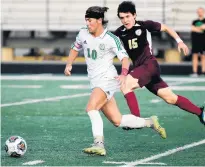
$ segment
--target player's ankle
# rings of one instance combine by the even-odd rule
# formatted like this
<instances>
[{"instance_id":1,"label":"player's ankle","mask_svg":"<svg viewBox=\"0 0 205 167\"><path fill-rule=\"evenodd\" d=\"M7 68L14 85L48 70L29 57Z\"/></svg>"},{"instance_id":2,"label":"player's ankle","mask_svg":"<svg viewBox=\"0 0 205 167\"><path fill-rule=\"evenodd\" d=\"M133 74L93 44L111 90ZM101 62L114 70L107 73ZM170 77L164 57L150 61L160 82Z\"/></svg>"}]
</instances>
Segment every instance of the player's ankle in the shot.
<instances>
[{"instance_id":1,"label":"player's ankle","mask_svg":"<svg viewBox=\"0 0 205 167\"><path fill-rule=\"evenodd\" d=\"M145 126L149 128L152 128L153 126L153 122L150 118L146 118L145 121Z\"/></svg>"},{"instance_id":2,"label":"player's ankle","mask_svg":"<svg viewBox=\"0 0 205 167\"><path fill-rule=\"evenodd\" d=\"M104 136L95 136L94 139L94 143L100 142L98 143L104 143Z\"/></svg>"}]
</instances>

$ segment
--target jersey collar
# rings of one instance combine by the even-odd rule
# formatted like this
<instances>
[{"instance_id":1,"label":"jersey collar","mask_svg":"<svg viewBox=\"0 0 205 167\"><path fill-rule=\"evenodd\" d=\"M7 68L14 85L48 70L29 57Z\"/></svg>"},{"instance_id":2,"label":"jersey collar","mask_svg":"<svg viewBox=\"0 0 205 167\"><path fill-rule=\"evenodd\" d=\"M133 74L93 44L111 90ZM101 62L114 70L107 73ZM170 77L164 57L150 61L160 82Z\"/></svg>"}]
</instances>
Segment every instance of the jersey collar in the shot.
<instances>
[{"instance_id":1,"label":"jersey collar","mask_svg":"<svg viewBox=\"0 0 205 167\"><path fill-rule=\"evenodd\" d=\"M140 26L135 19L135 25L133 26Z\"/></svg>"},{"instance_id":2,"label":"jersey collar","mask_svg":"<svg viewBox=\"0 0 205 167\"><path fill-rule=\"evenodd\" d=\"M140 26L137 22L134 26Z\"/></svg>"},{"instance_id":3,"label":"jersey collar","mask_svg":"<svg viewBox=\"0 0 205 167\"><path fill-rule=\"evenodd\" d=\"M140 26L137 22L136 20L135 23L135 24L131 29L135 26ZM120 31L126 31L127 30L123 24L123 29Z\"/></svg>"},{"instance_id":4,"label":"jersey collar","mask_svg":"<svg viewBox=\"0 0 205 167\"><path fill-rule=\"evenodd\" d=\"M103 33L98 37L103 38L107 32L107 28L105 28L103 32Z\"/></svg>"}]
</instances>

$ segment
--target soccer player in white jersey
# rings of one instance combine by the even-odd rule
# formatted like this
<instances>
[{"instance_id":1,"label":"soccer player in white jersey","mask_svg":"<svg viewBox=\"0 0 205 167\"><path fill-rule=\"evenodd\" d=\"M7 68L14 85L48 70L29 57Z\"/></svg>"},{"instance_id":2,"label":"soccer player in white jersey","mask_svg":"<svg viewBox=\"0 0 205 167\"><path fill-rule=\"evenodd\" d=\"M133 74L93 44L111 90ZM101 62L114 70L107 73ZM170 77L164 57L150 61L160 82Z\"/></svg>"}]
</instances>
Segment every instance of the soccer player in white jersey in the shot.
<instances>
[{"instance_id":1,"label":"soccer player in white jersey","mask_svg":"<svg viewBox=\"0 0 205 167\"><path fill-rule=\"evenodd\" d=\"M153 128L162 138L166 138L166 130L159 125L157 117L153 116L149 118L140 118L135 116L131 114L125 115L121 115L113 95L120 86L120 84L124 79L128 72L129 66L129 60L126 52L119 39L105 28L106 23L109 22L104 19L104 13L109 9L106 7L93 6L93 7L88 8L85 15L85 19L87 27L86 28L82 28L76 38L76 40L72 46L69 55L67 64L65 70L65 75L71 75L72 65L73 62L77 56L79 51L83 49L87 67L88 76L90 81L90 85L92 90L86 109L92 124L92 131L94 139L94 144L90 147L83 150L84 152L89 154L106 155L106 151L104 147L103 122L99 110L101 110L108 119L117 127L141 128L146 127ZM118 76L117 72L113 64L113 59L116 55L122 64L122 70L121 75Z\"/></svg>"}]
</instances>

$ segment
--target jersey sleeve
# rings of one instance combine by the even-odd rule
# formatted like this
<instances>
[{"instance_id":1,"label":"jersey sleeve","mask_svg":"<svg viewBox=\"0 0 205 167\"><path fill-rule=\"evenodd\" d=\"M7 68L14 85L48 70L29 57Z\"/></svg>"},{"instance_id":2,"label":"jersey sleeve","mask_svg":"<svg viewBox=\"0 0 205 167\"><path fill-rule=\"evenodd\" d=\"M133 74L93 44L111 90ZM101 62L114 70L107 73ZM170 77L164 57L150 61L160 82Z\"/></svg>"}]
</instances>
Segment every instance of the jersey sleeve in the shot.
<instances>
[{"instance_id":1,"label":"jersey sleeve","mask_svg":"<svg viewBox=\"0 0 205 167\"><path fill-rule=\"evenodd\" d=\"M113 39L111 43L112 43L112 44L111 48L115 55L117 55L117 56L120 61L124 58L127 57L128 59L128 55L121 42L119 38L113 34Z\"/></svg>"},{"instance_id":2,"label":"jersey sleeve","mask_svg":"<svg viewBox=\"0 0 205 167\"><path fill-rule=\"evenodd\" d=\"M147 30L151 32L154 32L162 30L161 29L161 23L149 20L145 21L144 20L144 25Z\"/></svg>"},{"instance_id":3,"label":"jersey sleeve","mask_svg":"<svg viewBox=\"0 0 205 167\"><path fill-rule=\"evenodd\" d=\"M81 40L82 36L81 38L82 34L82 29L80 32L79 30L78 36L77 34L75 42L71 45L71 49L73 49L79 52L81 49L82 51L83 46L82 48L82 38Z\"/></svg>"}]
</instances>

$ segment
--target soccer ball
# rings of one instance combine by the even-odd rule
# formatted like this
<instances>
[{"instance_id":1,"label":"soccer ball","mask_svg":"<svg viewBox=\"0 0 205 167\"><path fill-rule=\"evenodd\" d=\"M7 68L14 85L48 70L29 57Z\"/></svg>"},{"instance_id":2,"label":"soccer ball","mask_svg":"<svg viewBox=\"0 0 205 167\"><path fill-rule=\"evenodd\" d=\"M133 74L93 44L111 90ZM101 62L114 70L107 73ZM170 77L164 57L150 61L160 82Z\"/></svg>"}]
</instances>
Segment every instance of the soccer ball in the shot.
<instances>
[{"instance_id":1,"label":"soccer ball","mask_svg":"<svg viewBox=\"0 0 205 167\"><path fill-rule=\"evenodd\" d=\"M12 137L8 138L5 144L5 150L9 156L14 157L19 157L24 155L27 149L27 145L25 140L22 137L18 136L10 136Z\"/></svg>"}]
</instances>

